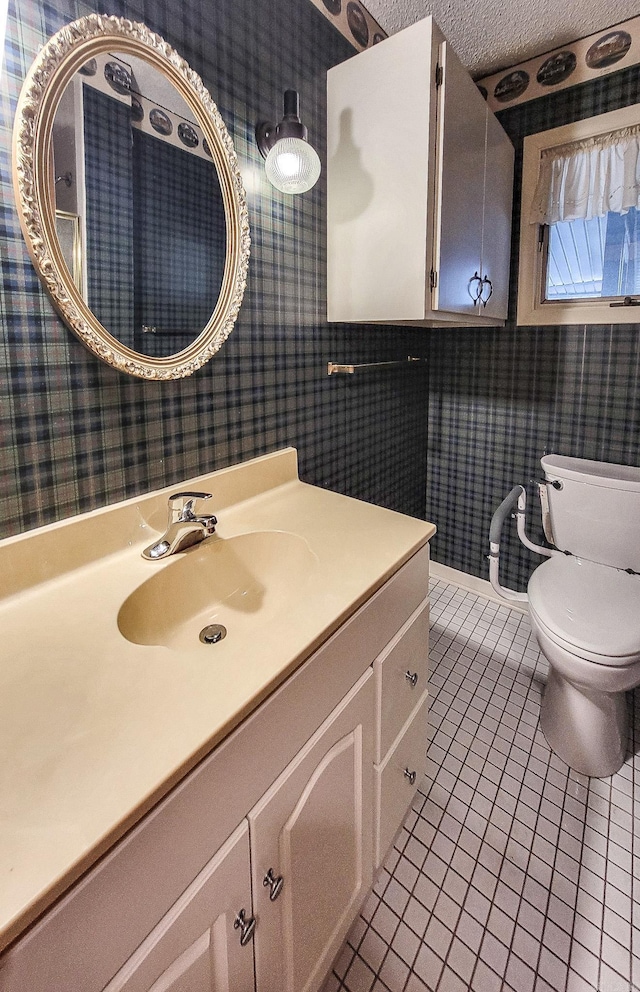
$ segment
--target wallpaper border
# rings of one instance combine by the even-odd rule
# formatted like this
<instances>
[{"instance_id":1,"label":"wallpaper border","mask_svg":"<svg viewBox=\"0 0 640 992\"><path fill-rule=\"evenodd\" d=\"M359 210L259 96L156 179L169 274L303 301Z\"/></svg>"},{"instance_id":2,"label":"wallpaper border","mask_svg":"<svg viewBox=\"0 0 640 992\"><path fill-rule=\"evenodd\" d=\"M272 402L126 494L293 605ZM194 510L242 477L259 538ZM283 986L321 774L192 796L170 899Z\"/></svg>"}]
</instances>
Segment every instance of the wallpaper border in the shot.
<instances>
[{"instance_id":1,"label":"wallpaper border","mask_svg":"<svg viewBox=\"0 0 640 992\"><path fill-rule=\"evenodd\" d=\"M493 112L502 110L599 78L640 63L640 19L639 15L510 67L477 80L477 84Z\"/></svg>"},{"instance_id":2,"label":"wallpaper border","mask_svg":"<svg viewBox=\"0 0 640 992\"><path fill-rule=\"evenodd\" d=\"M369 12L364 5L356 0L310 0L313 4L340 32L353 46L358 51L362 51L386 39L388 35L373 16Z\"/></svg>"}]
</instances>

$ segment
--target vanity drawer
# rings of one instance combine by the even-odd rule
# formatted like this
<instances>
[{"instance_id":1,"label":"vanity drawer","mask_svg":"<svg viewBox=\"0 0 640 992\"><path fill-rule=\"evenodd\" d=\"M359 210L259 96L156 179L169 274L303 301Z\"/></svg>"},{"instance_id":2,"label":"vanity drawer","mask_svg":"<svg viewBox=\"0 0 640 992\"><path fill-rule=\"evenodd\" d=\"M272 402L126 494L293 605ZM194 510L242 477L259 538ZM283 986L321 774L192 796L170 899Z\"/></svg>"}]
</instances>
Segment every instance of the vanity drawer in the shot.
<instances>
[{"instance_id":1,"label":"vanity drawer","mask_svg":"<svg viewBox=\"0 0 640 992\"><path fill-rule=\"evenodd\" d=\"M381 865L410 806L423 776L426 762L427 736L428 695L425 691L397 741L381 765L376 765L374 769L375 795L378 829L374 847L374 863L375 869ZM416 773L413 783L405 772Z\"/></svg>"},{"instance_id":2,"label":"vanity drawer","mask_svg":"<svg viewBox=\"0 0 640 992\"><path fill-rule=\"evenodd\" d=\"M429 634L429 603L424 602L399 632L380 658L375 661L378 722L379 731L377 745L376 762L381 762L401 731L427 686Z\"/></svg>"}]
</instances>

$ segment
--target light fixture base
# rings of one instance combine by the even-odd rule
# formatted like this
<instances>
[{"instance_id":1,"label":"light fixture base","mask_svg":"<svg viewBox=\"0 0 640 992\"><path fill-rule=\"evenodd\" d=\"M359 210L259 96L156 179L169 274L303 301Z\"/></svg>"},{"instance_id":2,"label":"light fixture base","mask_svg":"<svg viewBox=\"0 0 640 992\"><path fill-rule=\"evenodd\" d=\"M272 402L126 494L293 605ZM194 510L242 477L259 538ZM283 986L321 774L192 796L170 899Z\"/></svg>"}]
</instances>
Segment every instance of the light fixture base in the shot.
<instances>
[{"instance_id":1,"label":"light fixture base","mask_svg":"<svg viewBox=\"0 0 640 992\"><path fill-rule=\"evenodd\" d=\"M263 158L267 157L268 153L277 141L284 138L297 138L307 142L308 138L307 128L301 123L299 115L299 95L297 91L289 89L284 92L284 114L282 119L276 126L271 122L260 121L256 126L255 132L256 142Z\"/></svg>"},{"instance_id":2,"label":"light fixture base","mask_svg":"<svg viewBox=\"0 0 640 992\"><path fill-rule=\"evenodd\" d=\"M255 130L256 143L261 154L265 160L276 139L276 125L271 122L262 121L257 124Z\"/></svg>"},{"instance_id":3,"label":"light fixture base","mask_svg":"<svg viewBox=\"0 0 640 992\"><path fill-rule=\"evenodd\" d=\"M270 122L259 122L256 126L255 133L257 145L263 158L266 158L269 152L278 140L285 138L296 138L307 142L308 136L307 128L297 119L289 119L285 117L277 126Z\"/></svg>"}]
</instances>

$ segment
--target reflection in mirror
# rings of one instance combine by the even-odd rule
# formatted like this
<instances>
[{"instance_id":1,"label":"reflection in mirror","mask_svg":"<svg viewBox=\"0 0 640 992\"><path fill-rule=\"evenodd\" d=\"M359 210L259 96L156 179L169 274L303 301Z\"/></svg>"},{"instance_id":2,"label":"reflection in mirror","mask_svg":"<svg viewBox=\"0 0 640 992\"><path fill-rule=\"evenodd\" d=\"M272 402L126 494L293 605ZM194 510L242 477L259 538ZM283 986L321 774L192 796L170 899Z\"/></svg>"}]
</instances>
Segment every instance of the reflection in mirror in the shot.
<instances>
[{"instance_id":1,"label":"reflection in mirror","mask_svg":"<svg viewBox=\"0 0 640 992\"><path fill-rule=\"evenodd\" d=\"M53 160L58 238L72 278L98 320L121 344L146 357L163 358L182 351L207 326L220 292L226 257L226 220L220 183L204 134L188 105L160 71L139 57L116 51L97 54L82 66L67 85L57 107L53 128Z\"/></svg>"},{"instance_id":2,"label":"reflection in mirror","mask_svg":"<svg viewBox=\"0 0 640 992\"><path fill-rule=\"evenodd\" d=\"M75 213L69 213L60 209L56 209L56 229L65 263L77 288L82 292L84 283L83 268L82 235L79 216Z\"/></svg>"},{"instance_id":3,"label":"reflection in mirror","mask_svg":"<svg viewBox=\"0 0 640 992\"><path fill-rule=\"evenodd\" d=\"M246 287L250 239L245 193L233 142L205 83L176 50L144 24L112 16L91 14L65 25L43 46L26 76L18 102L13 137L13 179L20 224L34 265L56 308L69 327L94 355L121 372L152 380L170 380L192 375L216 354L234 328Z\"/></svg>"}]
</instances>

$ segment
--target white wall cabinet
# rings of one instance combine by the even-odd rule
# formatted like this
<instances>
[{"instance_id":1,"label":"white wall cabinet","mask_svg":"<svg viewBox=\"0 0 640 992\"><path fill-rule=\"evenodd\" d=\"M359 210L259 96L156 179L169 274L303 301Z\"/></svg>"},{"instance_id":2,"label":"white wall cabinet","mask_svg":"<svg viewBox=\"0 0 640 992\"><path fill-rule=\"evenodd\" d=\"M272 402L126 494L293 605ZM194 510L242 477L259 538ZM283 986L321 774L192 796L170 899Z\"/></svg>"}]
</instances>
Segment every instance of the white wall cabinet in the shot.
<instances>
[{"instance_id":1,"label":"white wall cabinet","mask_svg":"<svg viewBox=\"0 0 640 992\"><path fill-rule=\"evenodd\" d=\"M328 71L328 320L401 323L416 325L495 325L505 321L507 313L514 148L431 16Z\"/></svg>"},{"instance_id":2,"label":"white wall cabinet","mask_svg":"<svg viewBox=\"0 0 640 992\"><path fill-rule=\"evenodd\" d=\"M204 992L317 992L369 889L381 847L388 848L412 800L424 762L426 739L424 714L428 628L428 547L422 548L332 636L0 959L0 992ZM416 768L413 782L395 767L399 762ZM394 741L381 763L380 741ZM405 676L419 673L416 685Z\"/></svg>"}]
</instances>

